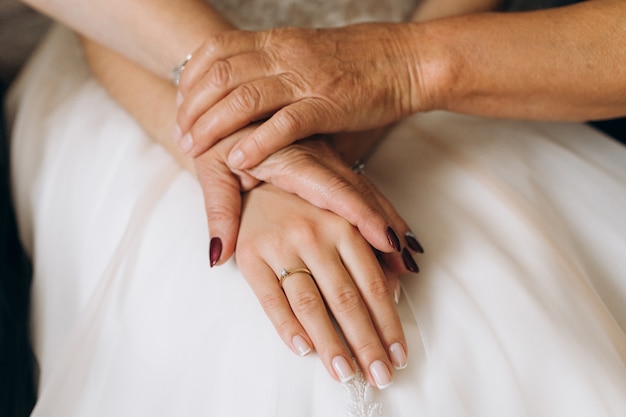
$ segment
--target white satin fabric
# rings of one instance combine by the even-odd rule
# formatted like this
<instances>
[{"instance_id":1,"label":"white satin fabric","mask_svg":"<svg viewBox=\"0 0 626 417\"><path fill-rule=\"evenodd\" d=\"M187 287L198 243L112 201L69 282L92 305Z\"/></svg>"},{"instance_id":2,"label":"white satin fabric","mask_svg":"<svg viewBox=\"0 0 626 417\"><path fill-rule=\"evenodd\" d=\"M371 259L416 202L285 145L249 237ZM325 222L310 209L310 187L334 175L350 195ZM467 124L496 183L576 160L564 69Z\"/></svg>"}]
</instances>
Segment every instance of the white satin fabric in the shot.
<instances>
[{"instance_id":1,"label":"white satin fabric","mask_svg":"<svg viewBox=\"0 0 626 417\"><path fill-rule=\"evenodd\" d=\"M409 344L409 368L396 372L393 386L357 402L329 376L315 355L300 359L284 346L233 262L211 270L207 254L208 240L200 188L192 175L184 171L123 112L89 76L72 34L58 28L44 43L11 95L13 180L21 237L34 262L33 317L34 347L41 369L35 417L303 416L476 417L614 417L626 415L626 215L626 148L583 124L495 121L438 112L418 115L398 125L367 166L367 174L393 202L427 249L419 259L422 273L404 277L399 307Z\"/></svg>"}]
</instances>

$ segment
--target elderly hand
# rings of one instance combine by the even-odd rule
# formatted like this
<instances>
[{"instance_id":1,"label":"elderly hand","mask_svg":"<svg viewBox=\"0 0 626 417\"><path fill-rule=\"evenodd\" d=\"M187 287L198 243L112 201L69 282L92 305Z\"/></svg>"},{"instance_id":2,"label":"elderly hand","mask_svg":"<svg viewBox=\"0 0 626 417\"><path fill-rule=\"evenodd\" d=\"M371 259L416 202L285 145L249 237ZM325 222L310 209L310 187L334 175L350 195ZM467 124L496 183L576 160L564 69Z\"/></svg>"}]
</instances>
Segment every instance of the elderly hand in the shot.
<instances>
[{"instance_id":1,"label":"elderly hand","mask_svg":"<svg viewBox=\"0 0 626 417\"><path fill-rule=\"evenodd\" d=\"M223 140L195 160L196 173L203 190L210 233L210 265L215 265L229 258L235 250L241 210L241 192L250 190L261 181L271 183L284 190L296 194L316 206L333 212L342 217L355 227L368 243L381 252L381 256L390 269L396 272L417 272L418 268L407 247L421 253L421 247L403 220L379 191L362 175L357 175L345 164L327 141L322 139L308 140L281 150L253 169L245 171L231 169L224 160L234 144L253 127L248 127Z\"/></svg>"},{"instance_id":2,"label":"elderly hand","mask_svg":"<svg viewBox=\"0 0 626 417\"><path fill-rule=\"evenodd\" d=\"M232 167L247 168L254 166L270 154L294 141L318 133L331 133L343 131L359 131L387 125L417 111L428 109L427 96L422 93L413 37L413 24L356 24L345 28L313 30L290 28L256 32L232 31L211 38L195 53L182 74L180 86L177 140L182 150L196 157L221 139L254 121L268 118L232 149L228 161Z\"/></svg>"}]
</instances>

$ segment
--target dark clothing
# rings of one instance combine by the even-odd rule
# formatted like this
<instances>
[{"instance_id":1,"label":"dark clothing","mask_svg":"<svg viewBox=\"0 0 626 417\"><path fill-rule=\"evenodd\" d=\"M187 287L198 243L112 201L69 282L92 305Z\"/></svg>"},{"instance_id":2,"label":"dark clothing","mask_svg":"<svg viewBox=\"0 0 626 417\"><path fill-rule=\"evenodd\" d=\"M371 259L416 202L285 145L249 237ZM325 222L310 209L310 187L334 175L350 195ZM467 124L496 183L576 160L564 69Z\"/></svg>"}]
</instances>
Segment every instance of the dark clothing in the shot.
<instances>
[{"instance_id":1,"label":"dark clothing","mask_svg":"<svg viewBox=\"0 0 626 417\"><path fill-rule=\"evenodd\" d=\"M18 0L0 0L0 417L25 417L29 415L35 403L35 362L29 342L29 302L31 275L30 264L19 242L13 207L10 196L8 136L4 122L4 100L5 90L49 26L49 20L29 8Z\"/></svg>"},{"instance_id":2,"label":"dark clothing","mask_svg":"<svg viewBox=\"0 0 626 417\"><path fill-rule=\"evenodd\" d=\"M10 197L8 143L3 115L0 115L0 416L15 417L24 417L29 415L35 401L34 368L34 360L29 341L29 296L31 276L29 263L19 242L13 208ZM4 99L4 86L0 84L0 99Z\"/></svg>"},{"instance_id":3,"label":"dark clothing","mask_svg":"<svg viewBox=\"0 0 626 417\"><path fill-rule=\"evenodd\" d=\"M567 5L579 2L581 0L505 0L504 5L504 10L511 11L524 11L541 9L558 7Z\"/></svg>"}]
</instances>

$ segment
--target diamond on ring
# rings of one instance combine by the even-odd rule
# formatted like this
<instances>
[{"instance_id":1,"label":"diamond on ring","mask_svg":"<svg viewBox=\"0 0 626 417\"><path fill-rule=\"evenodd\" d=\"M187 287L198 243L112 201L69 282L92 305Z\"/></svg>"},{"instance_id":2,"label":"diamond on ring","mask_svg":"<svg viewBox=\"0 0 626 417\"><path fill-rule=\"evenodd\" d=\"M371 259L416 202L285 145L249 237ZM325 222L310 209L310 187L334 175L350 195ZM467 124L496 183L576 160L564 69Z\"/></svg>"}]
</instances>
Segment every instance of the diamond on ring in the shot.
<instances>
[{"instance_id":1,"label":"diamond on ring","mask_svg":"<svg viewBox=\"0 0 626 417\"><path fill-rule=\"evenodd\" d=\"M360 175L364 174L365 172L365 163L362 161L358 160L353 163L353 164L350 168L355 174Z\"/></svg>"},{"instance_id":2,"label":"diamond on ring","mask_svg":"<svg viewBox=\"0 0 626 417\"><path fill-rule=\"evenodd\" d=\"M311 272L308 268L304 267L300 268L297 268L289 270L285 269L287 268L282 268L279 272L279 284L282 288L283 287L283 283L288 276L298 273L303 273L308 275L312 278L314 277L313 276Z\"/></svg>"}]
</instances>

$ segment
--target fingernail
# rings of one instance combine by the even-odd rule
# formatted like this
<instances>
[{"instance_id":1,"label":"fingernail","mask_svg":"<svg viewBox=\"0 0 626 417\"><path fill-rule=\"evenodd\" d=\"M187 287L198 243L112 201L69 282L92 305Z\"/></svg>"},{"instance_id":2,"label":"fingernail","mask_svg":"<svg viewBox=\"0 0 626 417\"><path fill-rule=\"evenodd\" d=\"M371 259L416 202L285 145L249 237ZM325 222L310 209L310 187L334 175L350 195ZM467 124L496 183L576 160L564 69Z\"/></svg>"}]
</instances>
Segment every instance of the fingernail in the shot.
<instances>
[{"instance_id":1,"label":"fingernail","mask_svg":"<svg viewBox=\"0 0 626 417\"><path fill-rule=\"evenodd\" d=\"M372 375L376 384L379 389L384 389L390 386L392 383L391 375L385 363L379 360L375 360L370 366L370 372Z\"/></svg>"},{"instance_id":2,"label":"fingernail","mask_svg":"<svg viewBox=\"0 0 626 417\"><path fill-rule=\"evenodd\" d=\"M342 383L349 381L355 377L355 373L347 359L342 356L336 356L332 361L332 366L339 378Z\"/></svg>"},{"instance_id":3,"label":"fingernail","mask_svg":"<svg viewBox=\"0 0 626 417\"><path fill-rule=\"evenodd\" d=\"M401 289L400 282L398 281L394 289L393 295L395 304L399 304Z\"/></svg>"},{"instance_id":4,"label":"fingernail","mask_svg":"<svg viewBox=\"0 0 626 417\"><path fill-rule=\"evenodd\" d=\"M402 251L401 250L400 242L398 237L396 233L393 229L392 227L388 227L386 231L386 235L390 245L398 252Z\"/></svg>"},{"instance_id":5,"label":"fingernail","mask_svg":"<svg viewBox=\"0 0 626 417\"><path fill-rule=\"evenodd\" d=\"M210 268L216 265L220 258L222 250L222 243L220 237L213 237L210 241L209 255L210 261Z\"/></svg>"},{"instance_id":6,"label":"fingernail","mask_svg":"<svg viewBox=\"0 0 626 417\"><path fill-rule=\"evenodd\" d=\"M303 337L299 335L297 335L292 338L292 343L299 356L304 356L308 354L311 350L311 349L309 345Z\"/></svg>"},{"instance_id":7,"label":"fingernail","mask_svg":"<svg viewBox=\"0 0 626 417\"><path fill-rule=\"evenodd\" d=\"M183 96L181 92L179 91L177 91L176 100L176 104L179 108L183 101Z\"/></svg>"},{"instance_id":8,"label":"fingernail","mask_svg":"<svg viewBox=\"0 0 626 417\"><path fill-rule=\"evenodd\" d=\"M179 143L182 135L182 132L178 124L176 124L173 129L172 134L173 140L175 143Z\"/></svg>"},{"instance_id":9,"label":"fingernail","mask_svg":"<svg viewBox=\"0 0 626 417\"><path fill-rule=\"evenodd\" d=\"M193 139L190 133L185 134L180 141L179 145L181 150L186 153L190 151L193 146Z\"/></svg>"},{"instance_id":10,"label":"fingernail","mask_svg":"<svg viewBox=\"0 0 626 417\"><path fill-rule=\"evenodd\" d=\"M229 155L228 160L229 164L234 168L238 168L243 164L244 160L244 156L243 152L239 149L234 149Z\"/></svg>"},{"instance_id":11,"label":"fingernail","mask_svg":"<svg viewBox=\"0 0 626 417\"><path fill-rule=\"evenodd\" d=\"M405 351L403 347L400 343L396 342L389 347L390 358L395 369L402 369L406 368L407 364L407 357Z\"/></svg>"},{"instance_id":12,"label":"fingernail","mask_svg":"<svg viewBox=\"0 0 626 417\"><path fill-rule=\"evenodd\" d=\"M412 257L408 249L404 248L402 251L402 257L405 267L410 271L414 273L418 273L419 272L419 268L415 261Z\"/></svg>"},{"instance_id":13,"label":"fingernail","mask_svg":"<svg viewBox=\"0 0 626 417\"><path fill-rule=\"evenodd\" d=\"M422 246L412 231L408 230L405 234L405 238L409 247L413 250L419 253L424 253L424 250Z\"/></svg>"}]
</instances>

